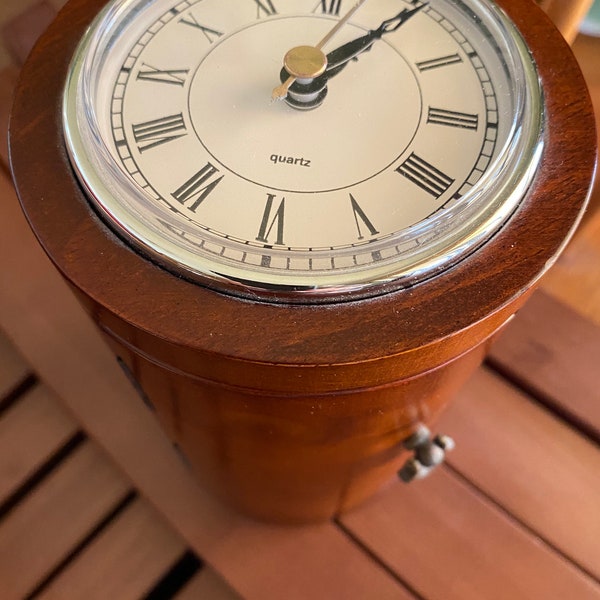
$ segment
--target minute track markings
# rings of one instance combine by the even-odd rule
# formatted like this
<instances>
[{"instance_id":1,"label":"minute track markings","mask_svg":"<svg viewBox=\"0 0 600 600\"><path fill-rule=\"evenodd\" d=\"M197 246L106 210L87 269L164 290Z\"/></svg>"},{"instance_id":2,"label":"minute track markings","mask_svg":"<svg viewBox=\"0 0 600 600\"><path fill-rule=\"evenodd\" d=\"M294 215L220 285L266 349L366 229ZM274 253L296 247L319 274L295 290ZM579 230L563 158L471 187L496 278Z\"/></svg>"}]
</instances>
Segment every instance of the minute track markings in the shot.
<instances>
[{"instance_id":1,"label":"minute track markings","mask_svg":"<svg viewBox=\"0 0 600 600\"><path fill-rule=\"evenodd\" d=\"M272 211L270 214L272 220L270 224L271 226L268 231L270 231L266 237L272 242L273 242L276 235L276 230L279 226L278 213L280 207L281 209L281 204L278 205L278 203L282 198L283 194L281 194L276 199L274 203L273 209L277 209L274 214ZM357 219L357 223L361 226L357 228L359 240L361 236L360 231L360 227L362 228L363 238L371 231L367 225L366 221L361 217L360 217L355 210L353 213L354 218ZM219 233L216 228L209 226L213 224L209 221L207 225L197 223L203 230L213 232L217 235L222 236L226 240L230 239L229 235ZM362 205L365 207L370 218L372 216L369 207L370 206L367 202L367 200L362 197L359 190L357 196L355 191L354 201L360 200L359 208ZM159 72L165 73L165 76L168 76L170 69L163 69L162 67L168 66L163 64L161 66L160 61L154 62L150 58L150 62L154 64L152 66L155 72ZM330 261L333 269L338 268L343 268L343 260L340 264L335 262L339 259L337 257L333 257ZM359 250L358 256L362 258L359 264L366 264L365 258L367 262L369 259L369 254L363 251L362 254ZM363 244L351 244L353 243L347 244L341 243L336 245L337 248L350 247L364 247ZM132 77L129 79L133 80L136 74L135 68L127 69L124 68L123 72L129 75L131 73ZM381 254L377 251L369 253L374 261L381 259ZM464 63L469 65L469 61L467 60L467 56L471 57L478 56L474 53L462 53L464 57ZM298 269L303 268L297 263L288 266L292 271ZM369 221L373 227L376 234L379 234L372 223L377 221L377 213L373 213L373 222ZM437 166L436 160L427 157L427 153L419 151L419 153L426 157ZM389 235L394 235L393 232L388 234L385 230L384 233L381 237L381 239L385 239ZM122 139L116 145L122 146L126 144L126 140ZM497 123L492 123L488 125L491 130L497 127ZM193 223L196 223L196 222L191 214L192 218L186 216L186 220L188 220ZM282 266L277 266L273 260L273 264L269 266L272 268L278 269ZM427 106L425 106L425 111L423 115L424 118L423 123L427 117ZM315 250L321 251L320 244L315 244ZM223 256L224 252L222 247L218 253L218 254ZM461 113L458 111L453 111L456 113L467 115L469 114L467 112ZM441 104L443 106L442 102L435 103L435 101L432 103L438 106ZM296 251L300 251L303 249L294 248L290 249ZM285 248L279 247L275 247L279 250L285 250ZM479 73L483 73L485 69L479 69ZM431 167L436 168L430 163L426 163ZM293 216L291 210L290 211L289 217ZM231 237L232 242L235 242L235 238ZM210 160L214 162L214 164L220 164L213 161L212 157ZM214 254L214 250L209 250L207 250ZM183 71L183 69L174 69L179 71ZM434 124L441 125L442 123L431 123ZM438 169L439 173L444 174L443 172ZM440 164L441 167L444 168L444 164ZM171 190L177 186L171 186ZM188 206L191 202L191 200L188 200ZM448 110L446 109L440 109L435 110ZM363 199L366 204L363 205ZM184 66L182 65L173 65L176 66ZM167 83L165 82L156 82L159 83ZM253 245L252 241L249 244ZM250 235L251 240L253 236ZM204 162L205 158L201 161ZM160 66L162 68L156 68ZM173 110L168 112L174 112ZM133 148L133 149L135 153L135 148ZM435 106L431 108L436 108ZM342 187L338 189L343 189ZM387 261L387 255L383 255L386 256ZM398 164L396 161L396 165ZM206 185L207 181L204 185ZM483 122L483 115L482 120ZM272 14L275 15L275 13ZM413 70L416 71L416 69ZM175 85L172 86L175 87ZM348 196L345 197L348 198ZM290 223L291 226L291 220ZM289 264L289 258L288 261Z\"/></svg>"}]
</instances>

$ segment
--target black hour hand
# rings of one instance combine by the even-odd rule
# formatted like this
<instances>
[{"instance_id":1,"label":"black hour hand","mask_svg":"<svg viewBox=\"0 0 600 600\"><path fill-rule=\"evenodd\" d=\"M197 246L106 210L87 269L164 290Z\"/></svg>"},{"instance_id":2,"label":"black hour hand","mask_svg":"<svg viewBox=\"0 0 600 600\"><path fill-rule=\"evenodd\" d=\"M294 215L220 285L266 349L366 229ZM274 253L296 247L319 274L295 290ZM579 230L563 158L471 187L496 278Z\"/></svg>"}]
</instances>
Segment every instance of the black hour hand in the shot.
<instances>
[{"instance_id":1,"label":"black hour hand","mask_svg":"<svg viewBox=\"0 0 600 600\"><path fill-rule=\"evenodd\" d=\"M328 92L327 86L329 79L333 78L347 66L351 60L357 59L363 53L369 51L374 43L388 33L395 31L414 15L425 7L428 3L423 3L413 8L403 10L395 16L382 22L378 28L370 31L364 35L338 47L327 55L327 66L325 71L320 75L307 81L297 81L291 85L285 99L287 103L297 109L310 110L320 106L324 101ZM283 67L280 73L280 79L282 84L291 76Z\"/></svg>"},{"instance_id":2,"label":"black hour hand","mask_svg":"<svg viewBox=\"0 0 600 600\"><path fill-rule=\"evenodd\" d=\"M370 50L374 42L382 38L384 34L390 33L395 31L415 14L424 8L428 4L422 4L414 8L403 10L394 17L386 20L376 29L370 31L366 34L339 47L327 54L327 68L324 74L328 79L336 75L347 65L349 61L355 59L361 54Z\"/></svg>"}]
</instances>

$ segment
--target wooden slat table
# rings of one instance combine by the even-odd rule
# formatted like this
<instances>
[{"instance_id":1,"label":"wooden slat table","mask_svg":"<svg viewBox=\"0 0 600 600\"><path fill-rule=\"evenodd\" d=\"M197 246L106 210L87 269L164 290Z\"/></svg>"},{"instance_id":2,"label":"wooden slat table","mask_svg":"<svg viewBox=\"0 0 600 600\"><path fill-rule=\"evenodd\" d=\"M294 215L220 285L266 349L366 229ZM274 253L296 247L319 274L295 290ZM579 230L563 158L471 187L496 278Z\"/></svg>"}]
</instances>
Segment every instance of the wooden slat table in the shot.
<instances>
[{"instance_id":1,"label":"wooden slat table","mask_svg":"<svg viewBox=\"0 0 600 600\"><path fill-rule=\"evenodd\" d=\"M170 597L190 579L183 596L232 600L237 597L210 568L200 571L201 561L186 548L185 542L165 521L150 504L136 493L127 477L114 465L95 442L90 441L63 407L60 399L36 378L4 334L0 332L0 499L0 596L3 600L31 597L62 600L80 598L103 600L107 598L142 598L153 592L155 598Z\"/></svg>"},{"instance_id":2,"label":"wooden slat table","mask_svg":"<svg viewBox=\"0 0 600 600\"><path fill-rule=\"evenodd\" d=\"M0 425L0 454L3 458L0 473L0 504L7 503L13 491L18 489L42 467L49 457L56 455L74 440L78 429L76 424L60 405L59 401L44 385L32 383L32 377L24 380L11 378L6 380L16 386L12 389L21 390L19 396L15 398L14 405L4 410ZM6 347L8 341L3 337L3 347L0 354L3 358L9 354Z\"/></svg>"},{"instance_id":3,"label":"wooden slat table","mask_svg":"<svg viewBox=\"0 0 600 600\"><path fill-rule=\"evenodd\" d=\"M597 369L600 347L597 329L589 320L572 311L548 294L537 293L519 318L519 326L510 328L493 347L488 360L493 367L517 385L525 389L554 411L558 412L575 426L583 430L594 440L600 441L600 388Z\"/></svg>"},{"instance_id":4,"label":"wooden slat table","mask_svg":"<svg viewBox=\"0 0 600 600\"><path fill-rule=\"evenodd\" d=\"M438 424L459 443L445 466L427 480L406 486L396 481L373 500L335 521L310 527L276 527L249 521L217 503L195 482L77 304L36 243L20 211L6 169L6 153L0 152L0 221L4 226L0 249L0 599L123 599L291 600L416 599L600 600L600 375L597 367L600 357L600 212L588 215L580 233L549 276L543 291L537 292L495 345L487 364L476 373ZM0 120L5 120L17 64L0 70ZM588 61L600 56L600 42L584 40ZM600 107L600 88L594 99Z\"/></svg>"}]
</instances>

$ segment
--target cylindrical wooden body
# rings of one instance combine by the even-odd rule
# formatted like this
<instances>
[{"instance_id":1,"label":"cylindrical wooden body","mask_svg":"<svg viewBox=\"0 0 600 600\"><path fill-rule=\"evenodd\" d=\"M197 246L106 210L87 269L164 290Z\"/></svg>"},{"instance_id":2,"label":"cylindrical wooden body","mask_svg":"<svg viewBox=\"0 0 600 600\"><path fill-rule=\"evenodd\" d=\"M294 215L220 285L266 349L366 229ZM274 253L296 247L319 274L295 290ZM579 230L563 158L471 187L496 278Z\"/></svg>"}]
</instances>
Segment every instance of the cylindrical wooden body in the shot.
<instances>
[{"instance_id":1,"label":"cylindrical wooden body","mask_svg":"<svg viewBox=\"0 0 600 600\"><path fill-rule=\"evenodd\" d=\"M108 340L115 353L124 363L171 439L183 453L201 483L242 512L267 520L302 522L326 519L359 503L392 479L408 455L401 445L420 424L432 425L439 413L482 360L488 345L484 342L457 358L423 373L376 387L324 393L280 392L231 386L177 371L176 366L159 363L138 349L110 335Z\"/></svg>"},{"instance_id":2,"label":"cylindrical wooden body","mask_svg":"<svg viewBox=\"0 0 600 600\"><path fill-rule=\"evenodd\" d=\"M261 518L298 522L326 518L361 501L393 476L403 459L402 443L420 424L430 424L483 358L488 341L519 307L564 246L580 218L588 194L595 163L595 130L589 97L582 78L567 45L536 5L515 0L499 2L520 28L537 62L545 98L543 162L523 203L499 233L461 263L416 286L372 298L311 306L251 301L210 290L169 273L125 245L94 213L70 168L61 128L62 91L71 57L84 30L104 2L100 0L71 0L34 50L23 72L11 123L11 156L17 189L26 214L41 243L150 400L168 435L184 452L201 482L234 506Z\"/></svg>"}]
</instances>

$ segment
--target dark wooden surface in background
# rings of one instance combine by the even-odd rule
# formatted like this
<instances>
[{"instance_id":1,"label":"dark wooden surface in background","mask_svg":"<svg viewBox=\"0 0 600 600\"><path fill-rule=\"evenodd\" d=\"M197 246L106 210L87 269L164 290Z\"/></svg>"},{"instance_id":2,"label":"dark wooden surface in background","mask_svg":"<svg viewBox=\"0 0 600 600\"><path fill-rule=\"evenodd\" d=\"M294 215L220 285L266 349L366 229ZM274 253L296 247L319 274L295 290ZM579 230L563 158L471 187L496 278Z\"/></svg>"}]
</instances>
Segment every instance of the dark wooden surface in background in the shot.
<instances>
[{"instance_id":1,"label":"dark wooden surface in background","mask_svg":"<svg viewBox=\"0 0 600 600\"><path fill-rule=\"evenodd\" d=\"M546 278L544 285L520 313L494 349L487 365L479 370L444 416L440 428L456 437L458 444L448 463L430 479L408 487L396 482L366 505L336 521L321 526L293 529L264 526L230 513L189 483L177 458L164 458L155 448L165 441L136 449L135 418L143 430L145 413L134 412L140 401L129 390L78 307L33 240L21 215L5 169L0 176L0 223L10 223L0 240L0 471L0 598L8 600L28 597L121 599L154 598L334 598L517 599L600 599L600 373L600 213L590 213L568 251ZM598 41L583 38L577 48L599 107ZM5 119L17 67L6 67L0 75L0 119ZM118 420L105 417L102 409L111 407L110 391L126 394ZM36 24L30 19L27 30L34 37ZM76 420L62 405L79 410ZM162 467L166 479L155 480Z\"/></svg>"}]
</instances>

